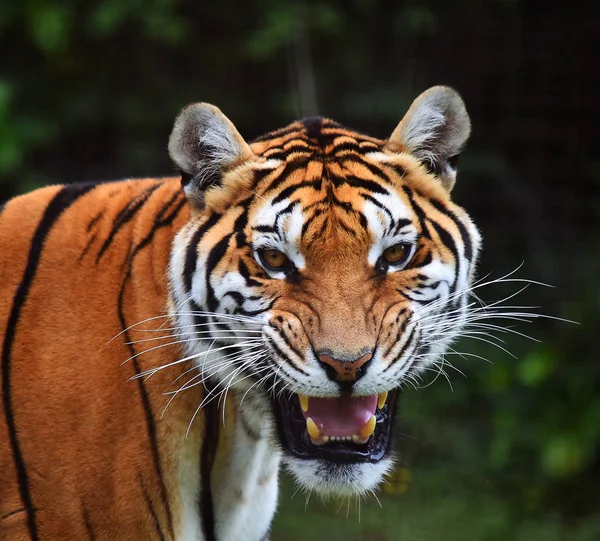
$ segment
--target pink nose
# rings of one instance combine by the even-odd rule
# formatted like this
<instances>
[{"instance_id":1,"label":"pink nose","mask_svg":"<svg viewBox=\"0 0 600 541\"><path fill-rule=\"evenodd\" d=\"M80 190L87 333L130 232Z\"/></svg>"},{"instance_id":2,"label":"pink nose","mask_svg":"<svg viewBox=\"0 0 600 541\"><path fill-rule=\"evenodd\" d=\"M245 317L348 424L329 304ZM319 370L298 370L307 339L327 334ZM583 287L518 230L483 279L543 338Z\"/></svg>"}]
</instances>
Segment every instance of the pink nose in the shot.
<instances>
[{"instance_id":1,"label":"pink nose","mask_svg":"<svg viewBox=\"0 0 600 541\"><path fill-rule=\"evenodd\" d=\"M332 379L339 381L355 381L364 375L364 370L362 368L372 357L372 353L366 353L360 357L351 361L337 359L325 353L320 353L318 357L320 361L328 366L328 375L333 375Z\"/></svg>"}]
</instances>

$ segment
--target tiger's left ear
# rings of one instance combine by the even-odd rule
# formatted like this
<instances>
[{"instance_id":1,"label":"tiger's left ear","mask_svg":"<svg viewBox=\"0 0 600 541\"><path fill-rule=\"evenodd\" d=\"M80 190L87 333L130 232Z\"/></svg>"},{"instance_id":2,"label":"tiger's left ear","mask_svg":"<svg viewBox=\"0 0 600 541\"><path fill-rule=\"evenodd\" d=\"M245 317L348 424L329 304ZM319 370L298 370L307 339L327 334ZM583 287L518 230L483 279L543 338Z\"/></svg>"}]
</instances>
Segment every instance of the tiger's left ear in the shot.
<instances>
[{"instance_id":1,"label":"tiger's left ear","mask_svg":"<svg viewBox=\"0 0 600 541\"><path fill-rule=\"evenodd\" d=\"M221 184L223 175L228 171L247 160L254 159L255 155L229 119L215 106L205 103L194 103L184 108L177 117L170 137L168 146L170 157L181 171L184 190L191 203L199 208L203 207L204 191L209 188Z\"/></svg>"},{"instance_id":2,"label":"tiger's left ear","mask_svg":"<svg viewBox=\"0 0 600 541\"><path fill-rule=\"evenodd\" d=\"M444 187L449 191L453 188L456 178L456 161L470 134L470 121L463 100L454 89L444 86L435 86L422 93L413 103L404 117L394 131L385 147L394 152L408 152L421 161L429 170L440 178Z\"/></svg>"}]
</instances>

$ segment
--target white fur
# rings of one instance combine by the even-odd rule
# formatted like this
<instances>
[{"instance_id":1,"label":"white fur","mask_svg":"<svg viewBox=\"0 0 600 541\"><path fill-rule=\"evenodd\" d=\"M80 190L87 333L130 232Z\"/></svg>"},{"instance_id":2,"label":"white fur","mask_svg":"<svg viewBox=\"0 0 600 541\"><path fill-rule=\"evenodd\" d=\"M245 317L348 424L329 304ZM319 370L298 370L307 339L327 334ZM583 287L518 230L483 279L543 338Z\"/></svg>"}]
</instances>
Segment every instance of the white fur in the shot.
<instances>
[{"instance_id":1,"label":"white fur","mask_svg":"<svg viewBox=\"0 0 600 541\"><path fill-rule=\"evenodd\" d=\"M274 515L277 503L278 485L278 472L281 456L265 437L255 440L249 437L240 422L236 423L234 444L228 457L228 468L225 474L213 488L217 536L219 540L227 541L256 540L261 539L268 530ZM260 433L266 429L264 418L259 429Z\"/></svg>"},{"instance_id":2,"label":"white fur","mask_svg":"<svg viewBox=\"0 0 600 541\"><path fill-rule=\"evenodd\" d=\"M362 495L376 489L384 477L391 469L393 465L393 458L388 456L376 463L335 464L322 460L302 460L288 457L284 458L284 464L303 488L310 492L316 492L326 497L329 496L354 497L358 494Z\"/></svg>"}]
</instances>

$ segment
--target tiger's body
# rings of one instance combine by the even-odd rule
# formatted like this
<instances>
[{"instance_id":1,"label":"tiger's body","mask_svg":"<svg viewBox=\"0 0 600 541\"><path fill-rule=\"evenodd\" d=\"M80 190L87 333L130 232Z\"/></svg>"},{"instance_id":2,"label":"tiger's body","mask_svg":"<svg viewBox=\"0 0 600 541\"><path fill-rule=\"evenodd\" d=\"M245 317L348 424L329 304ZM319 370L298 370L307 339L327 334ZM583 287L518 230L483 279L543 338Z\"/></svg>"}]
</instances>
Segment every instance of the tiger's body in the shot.
<instances>
[{"instance_id":1,"label":"tiger's body","mask_svg":"<svg viewBox=\"0 0 600 541\"><path fill-rule=\"evenodd\" d=\"M0 320L2 343L0 426L0 539L113 539L250 540L266 538L276 506L278 469L282 458L303 486L327 494L357 494L374 489L391 466L390 433L398 387L434 363L457 332L444 327L445 314L463 314L479 244L478 233L466 214L448 198L455 174L451 161L466 141L469 120L455 92L439 87L416 103L388 142L360 135L323 118L297 122L247 145L227 119L212 106L194 105L180 114L170 141L170 154L182 172L184 191L179 177L50 187L13 199L0 209Z\"/></svg>"}]
</instances>

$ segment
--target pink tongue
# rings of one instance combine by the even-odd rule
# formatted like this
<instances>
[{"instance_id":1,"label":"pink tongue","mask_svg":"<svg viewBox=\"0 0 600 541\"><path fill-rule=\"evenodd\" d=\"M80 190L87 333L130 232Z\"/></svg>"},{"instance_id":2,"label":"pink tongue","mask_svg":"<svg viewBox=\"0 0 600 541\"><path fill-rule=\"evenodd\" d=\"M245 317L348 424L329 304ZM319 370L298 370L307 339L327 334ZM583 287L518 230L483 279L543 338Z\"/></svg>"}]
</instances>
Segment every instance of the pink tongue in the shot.
<instances>
[{"instance_id":1,"label":"pink tongue","mask_svg":"<svg viewBox=\"0 0 600 541\"><path fill-rule=\"evenodd\" d=\"M309 398L308 410L302 414L306 418L311 417L323 435L330 436L351 436L355 434L359 434L360 430L374 414L377 405L378 395L355 397L344 396L337 398Z\"/></svg>"}]
</instances>

